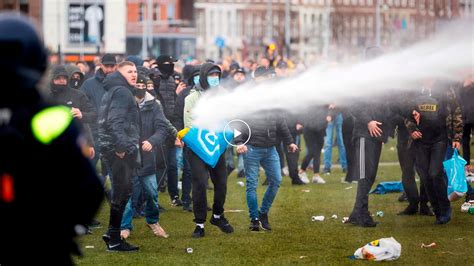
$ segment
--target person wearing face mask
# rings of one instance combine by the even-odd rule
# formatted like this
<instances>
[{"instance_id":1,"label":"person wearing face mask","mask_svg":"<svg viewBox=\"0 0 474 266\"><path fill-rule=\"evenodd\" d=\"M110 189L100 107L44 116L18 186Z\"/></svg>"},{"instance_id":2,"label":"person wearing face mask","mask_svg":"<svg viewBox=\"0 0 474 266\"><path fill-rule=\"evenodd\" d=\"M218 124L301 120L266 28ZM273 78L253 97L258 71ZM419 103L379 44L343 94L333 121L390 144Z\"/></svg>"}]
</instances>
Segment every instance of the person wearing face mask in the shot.
<instances>
[{"instance_id":1,"label":"person wearing face mask","mask_svg":"<svg viewBox=\"0 0 474 266\"><path fill-rule=\"evenodd\" d=\"M61 65L58 65L52 71L52 77L50 85L51 92L50 99L57 104L66 106L71 108L71 113L76 120L79 121L83 128L89 148L89 155L91 159L95 157L94 142L89 124L97 120L97 113L94 107L84 93L78 90L69 87L69 77L65 67Z\"/></svg>"},{"instance_id":2,"label":"person wearing face mask","mask_svg":"<svg viewBox=\"0 0 474 266\"><path fill-rule=\"evenodd\" d=\"M206 221L207 211L207 183L209 175L214 186L214 201L210 223L220 228L223 233L231 233L234 231L232 227L224 216L224 206L227 188L227 179L225 153L221 155L215 167L211 168L192 151L187 148L187 157L191 166L193 211L196 225L195 229L191 236L194 238L200 238L205 236L204 225ZM214 91L219 89L221 70L217 65L210 63L206 63L201 66L199 77L199 81L191 91L189 95L185 98L184 113L184 126L189 128L193 126L193 120L192 111L203 94L209 91Z\"/></svg>"},{"instance_id":3,"label":"person wearing face mask","mask_svg":"<svg viewBox=\"0 0 474 266\"><path fill-rule=\"evenodd\" d=\"M156 97L160 102L163 108L164 114L174 127L177 127L177 119L175 110L177 97L176 90L176 84L173 77L174 69L174 64L177 60L168 55L161 55L156 60L159 72L153 75L154 88L156 93ZM182 202L179 197L177 164L176 147L180 142L175 138L170 137L161 147L162 151L158 152L159 156L157 156L157 177L160 179L159 186L164 189L164 178L167 177L167 184L172 206L182 206Z\"/></svg>"},{"instance_id":4,"label":"person wearing face mask","mask_svg":"<svg viewBox=\"0 0 474 266\"><path fill-rule=\"evenodd\" d=\"M166 139L168 134L166 120L162 110L153 96L147 92L146 85L146 77L139 75L133 93L140 112L140 150L142 161L141 166L137 168L135 176L133 178L133 188L132 195L127 204L122 218L121 227L121 237L124 239L128 238L132 229L133 207L132 200L139 197L142 191L144 192L146 205L145 210L145 218L147 225L152 231L155 236L159 237L168 238L168 234L164 230L159 223L158 192L158 188L156 176L156 166L155 162L156 150L154 147L161 145Z\"/></svg>"},{"instance_id":5,"label":"person wearing face mask","mask_svg":"<svg viewBox=\"0 0 474 266\"><path fill-rule=\"evenodd\" d=\"M65 66L66 70L68 73L69 79L68 84L69 82L69 87L73 89L79 89L84 81L84 75L77 66L72 64L69 64Z\"/></svg>"},{"instance_id":6,"label":"person wearing face mask","mask_svg":"<svg viewBox=\"0 0 474 266\"><path fill-rule=\"evenodd\" d=\"M185 65L183 69L184 82L187 84L186 88L179 93L177 97L175 110L177 118L177 131L184 129L184 111L185 99L189 94L192 89L199 83L199 78L200 66ZM183 210L187 211L192 212L191 191L192 184L191 183L191 171L187 154L187 148L183 146L183 164L182 187L182 195L181 197L183 205Z\"/></svg>"}]
</instances>

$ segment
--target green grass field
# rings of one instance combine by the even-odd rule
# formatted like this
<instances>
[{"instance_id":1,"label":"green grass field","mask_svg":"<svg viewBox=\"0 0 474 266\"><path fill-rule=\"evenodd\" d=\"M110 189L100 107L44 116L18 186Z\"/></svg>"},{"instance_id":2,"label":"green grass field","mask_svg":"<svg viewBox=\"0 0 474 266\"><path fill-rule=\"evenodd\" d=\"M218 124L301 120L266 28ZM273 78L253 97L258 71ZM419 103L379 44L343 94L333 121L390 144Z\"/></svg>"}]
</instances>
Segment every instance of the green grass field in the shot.
<instances>
[{"instance_id":1,"label":"green grass field","mask_svg":"<svg viewBox=\"0 0 474 266\"><path fill-rule=\"evenodd\" d=\"M76 259L76 264L93 265L188 265L192 264L231 265L245 264L252 265L276 265L299 264L324 265L365 264L365 261L353 261L348 258L358 248L375 239L393 236L402 246L402 254L400 259L388 264L411 265L472 265L472 247L474 246L473 215L460 212L461 201L453 203L453 219L448 225L434 225L434 217L411 216L407 217L395 215L408 204L397 202L399 194L377 195L370 195L370 209L372 213L383 211L385 217L374 217L381 223L375 228L362 228L342 223L341 218L349 214L354 203L357 184L341 184L340 179L343 175L337 167L330 176L325 176L327 184L321 185L311 184L303 186L291 186L289 177L284 177L280 190L270 212L269 217L273 228L271 232L250 232L248 228L249 220L245 197L245 187L241 187L236 183L245 179L237 179L235 172L229 177L226 210L244 210L240 212L224 213L236 230L233 234L225 235L214 226L206 224L206 237L199 239L192 239L191 234L194 229L192 213L185 212L180 208L171 206L167 192L159 195L160 202L167 210L161 214L160 223L170 235L169 239L156 238L146 226L143 218L134 220L135 228L128 241L141 247L139 253L121 254L107 252L101 237L108 222L108 207L105 203L98 214L98 219L105 227L95 230L92 234L81 238L79 242L84 254L83 258ZM399 166L380 166L376 182L400 180L400 171ZM384 146L382 161L396 161L396 152L389 149L396 144L392 142ZM311 222L312 215L325 215L327 220L321 222ZM421 243L428 244L432 242L438 243L436 248L420 248ZM259 201L266 187L259 187ZM195 251L189 255L185 250L190 246ZM208 201L212 203L212 190L209 194ZM337 219L330 219L333 214L338 215Z\"/></svg>"}]
</instances>

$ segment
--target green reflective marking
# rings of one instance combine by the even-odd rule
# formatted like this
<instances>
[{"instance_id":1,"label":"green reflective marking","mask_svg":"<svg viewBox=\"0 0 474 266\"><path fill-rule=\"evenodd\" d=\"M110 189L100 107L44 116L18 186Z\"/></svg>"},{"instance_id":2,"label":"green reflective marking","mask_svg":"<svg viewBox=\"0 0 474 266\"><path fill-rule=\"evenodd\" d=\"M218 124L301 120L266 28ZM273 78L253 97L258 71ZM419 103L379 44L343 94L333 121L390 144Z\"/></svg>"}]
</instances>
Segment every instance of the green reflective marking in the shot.
<instances>
[{"instance_id":1,"label":"green reflective marking","mask_svg":"<svg viewBox=\"0 0 474 266\"><path fill-rule=\"evenodd\" d=\"M53 106L45 109L36 114L31 121L31 125L33 134L38 141L46 145L50 144L54 140L63 133L70 124L73 118L69 109L69 108L62 106Z\"/></svg>"}]
</instances>

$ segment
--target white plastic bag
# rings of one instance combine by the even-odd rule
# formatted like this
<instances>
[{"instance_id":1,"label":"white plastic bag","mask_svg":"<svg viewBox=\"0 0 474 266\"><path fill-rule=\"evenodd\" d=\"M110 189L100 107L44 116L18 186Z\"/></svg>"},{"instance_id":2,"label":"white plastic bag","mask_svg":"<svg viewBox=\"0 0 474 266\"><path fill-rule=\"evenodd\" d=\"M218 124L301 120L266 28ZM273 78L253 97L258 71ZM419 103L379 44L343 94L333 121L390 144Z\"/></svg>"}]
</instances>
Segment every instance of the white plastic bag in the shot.
<instances>
[{"instance_id":1,"label":"white plastic bag","mask_svg":"<svg viewBox=\"0 0 474 266\"><path fill-rule=\"evenodd\" d=\"M371 242L360 248L355 251L354 256L357 259L364 259L377 261L381 261L385 260L389 261L398 259L401 254L401 244L392 237L388 238L384 238L377 240Z\"/></svg>"}]
</instances>

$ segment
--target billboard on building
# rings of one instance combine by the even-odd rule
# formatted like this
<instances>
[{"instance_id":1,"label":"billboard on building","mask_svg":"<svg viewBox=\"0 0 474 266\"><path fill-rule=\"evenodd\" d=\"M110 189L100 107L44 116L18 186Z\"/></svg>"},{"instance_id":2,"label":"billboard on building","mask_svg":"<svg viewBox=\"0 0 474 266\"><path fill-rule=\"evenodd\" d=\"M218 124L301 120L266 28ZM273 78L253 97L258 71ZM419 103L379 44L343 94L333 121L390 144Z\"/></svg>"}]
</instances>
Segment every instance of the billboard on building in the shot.
<instances>
[{"instance_id":1,"label":"billboard on building","mask_svg":"<svg viewBox=\"0 0 474 266\"><path fill-rule=\"evenodd\" d=\"M103 41L104 31L105 12L103 2L101 1L70 0L68 6L68 42L71 44L78 44L82 42L85 45L98 45Z\"/></svg>"}]
</instances>

